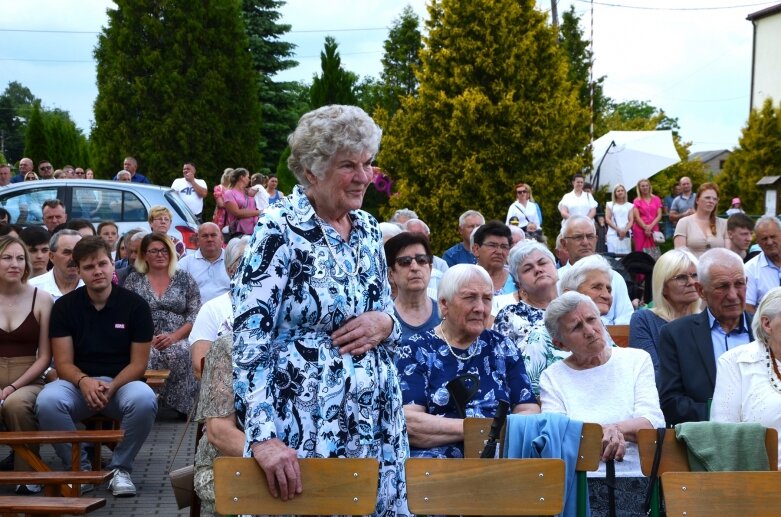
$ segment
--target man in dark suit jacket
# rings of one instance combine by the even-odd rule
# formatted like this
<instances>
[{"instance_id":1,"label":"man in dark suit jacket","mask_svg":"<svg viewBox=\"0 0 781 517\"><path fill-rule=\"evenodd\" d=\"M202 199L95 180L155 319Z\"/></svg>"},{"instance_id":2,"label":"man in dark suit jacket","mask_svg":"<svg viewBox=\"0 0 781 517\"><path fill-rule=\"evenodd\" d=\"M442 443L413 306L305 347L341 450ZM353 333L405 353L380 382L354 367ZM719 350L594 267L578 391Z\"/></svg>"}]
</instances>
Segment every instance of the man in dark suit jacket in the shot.
<instances>
[{"instance_id":1,"label":"man in dark suit jacket","mask_svg":"<svg viewBox=\"0 0 781 517\"><path fill-rule=\"evenodd\" d=\"M708 307L703 312L676 320L662 327L659 339L660 379L660 403L668 425L691 421L708 421L708 401L713 395L716 378L716 360L725 351L753 340L750 314L745 312L746 280L742 261L738 255L724 248L715 248L702 255L697 268L698 278L696 288Z\"/></svg>"}]
</instances>

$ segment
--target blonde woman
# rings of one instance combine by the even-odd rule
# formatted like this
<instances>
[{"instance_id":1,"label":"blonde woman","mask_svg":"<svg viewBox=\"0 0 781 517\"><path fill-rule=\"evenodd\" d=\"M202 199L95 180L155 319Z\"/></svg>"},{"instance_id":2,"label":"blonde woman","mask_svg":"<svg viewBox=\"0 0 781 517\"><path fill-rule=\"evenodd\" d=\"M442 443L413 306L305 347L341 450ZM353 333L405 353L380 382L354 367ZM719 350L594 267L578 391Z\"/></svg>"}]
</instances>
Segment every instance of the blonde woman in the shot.
<instances>
[{"instance_id":1,"label":"blonde woman","mask_svg":"<svg viewBox=\"0 0 781 517\"><path fill-rule=\"evenodd\" d=\"M630 322L629 346L647 351L651 357L658 382L659 373L658 338L662 326L679 318L700 312L700 298L696 289L697 275L696 270L698 261L696 257L686 250L677 249L668 251L661 256L654 266L652 284L654 307L649 310L640 310L633 313Z\"/></svg>"},{"instance_id":2,"label":"blonde woman","mask_svg":"<svg viewBox=\"0 0 781 517\"><path fill-rule=\"evenodd\" d=\"M633 203L628 202L626 188L620 184L614 187L612 195L613 201L606 203L606 223L609 228L607 234L607 248L608 252L620 255L628 254L632 251L631 242L631 235L630 231L633 225L634 219Z\"/></svg>"},{"instance_id":3,"label":"blonde woman","mask_svg":"<svg viewBox=\"0 0 781 517\"><path fill-rule=\"evenodd\" d=\"M175 249L177 258L183 257L186 252L185 244L175 237L168 234L172 223L172 215L168 208L161 205L157 205L150 208L148 220L151 231L167 235L172 242Z\"/></svg>"}]
</instances>

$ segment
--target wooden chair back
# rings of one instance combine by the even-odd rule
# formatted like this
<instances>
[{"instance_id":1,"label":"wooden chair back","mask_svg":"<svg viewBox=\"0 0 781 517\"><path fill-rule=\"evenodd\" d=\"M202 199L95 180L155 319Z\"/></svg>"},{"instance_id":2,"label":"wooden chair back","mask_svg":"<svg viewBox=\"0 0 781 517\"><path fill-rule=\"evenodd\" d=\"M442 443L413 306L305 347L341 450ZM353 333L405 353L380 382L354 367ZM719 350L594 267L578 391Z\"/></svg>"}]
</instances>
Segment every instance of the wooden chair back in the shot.
<instances>
[{"instance_id":1,"label":"wooden chair back","mask_svg":"<svg viewBox=\"0 0 781 517\"><path fill-rule=\"evenodd\" d=\"M579 449L576 471L596 471L599 467L601 451L602 430L600 424L590 423L584 423L581 435L581 441ZM465 418L464 423L464 448L465 458L479 458L485 445L492 421L490 418ZM504 435L504 427L501 433L498 449L503 451Z\"/></svg>"},{"instance_id":2,"label":"wooden chair back","mask_svg":"<svg viewBox=\"0 0 781 517\"><path fill-rule=\"evenodd\" d=\"M612 340L620 347L629 347L629 325L607 325L606 328Z\"/></svg>"},{"instance_id":3,"label":"wooden chair back","mask_svg":"<svg viewBox=\"0 0 781 517\"><path fill-rule=\"evenodd\" d=\"M283 515L366 515L374 513L376 505L379 469L377 459L299 459L303 490L301 494L288 501L272 497L268 490L265 474L253 458L218 457L214 462L215 498L216 512L225 515L248 514Z\"/></svg>"},{"instance_id":4,"label":"wooden chair back","mask_svg":"<svg viewBox=\"0 0 781 517\"><path fill-rule=\"evenodd\" d=\"M667 472L661 476L667 511L667 515L676 516L699 517L739 516L750 517L776 517L781 507L781 471L769 472Z\"/></svg>"},{"instance_id":5,"label":"wooden chair back","mask_svg":"<svg viewBox=\"0 0 781 517\"><path fill-rule=\"evenodd\" d=\"M562 511L563 505L565 470L563 461L558 459L441 459L411 458L405 463L408 501L410 512L417 515L555 515Z\"/></svg>"},{"instance_id":6,"label":"wooden chair back","mask_svg":"<svg viewBox=\"0 0 781 517\"><path fill-rule=\"evenodd\" d=\"M667 429L664 440L658 473L660 475L665 472L690 471L687 449L685 443L677 439L674 429ZM642 472L646 476L650 476L652 469L657 439L657 433L655 429L643 429L638 432L637 439ZM765 438L765 445L771 470L777 470L778 462L778 432L772 428L767 428Z\"/></svg>"}]
</instances>

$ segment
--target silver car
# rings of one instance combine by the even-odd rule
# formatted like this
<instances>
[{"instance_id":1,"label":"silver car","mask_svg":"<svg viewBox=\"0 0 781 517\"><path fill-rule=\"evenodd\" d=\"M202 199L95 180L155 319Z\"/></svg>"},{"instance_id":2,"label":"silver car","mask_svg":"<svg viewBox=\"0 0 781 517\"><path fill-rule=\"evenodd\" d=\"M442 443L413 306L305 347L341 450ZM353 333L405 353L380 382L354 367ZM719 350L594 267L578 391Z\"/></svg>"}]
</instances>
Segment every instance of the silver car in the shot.
<instances>
[{"instance_id":1,"label":"silver car","mask_svg":"<svg viewBox=\"0 0 781 517\"><path fill-rule=\"evenodd\" d=\"M0 188L0 205L10 213L10 222L24 225L43 224L42 203L47 200L56 198L64 203L69 219L85 219L93 223L95 227L104 220L112 220L117 224L120 236L131 229L140 227L149 230L148 217L151 206L162 205L169 209L173 219L169 234L179 239L190 249L197 249L197 220L173 188L161 186L102 180L63 179L31 181L16 183ZM17 221L22 214L22 221Z\"/></svg>"}]
</instances>

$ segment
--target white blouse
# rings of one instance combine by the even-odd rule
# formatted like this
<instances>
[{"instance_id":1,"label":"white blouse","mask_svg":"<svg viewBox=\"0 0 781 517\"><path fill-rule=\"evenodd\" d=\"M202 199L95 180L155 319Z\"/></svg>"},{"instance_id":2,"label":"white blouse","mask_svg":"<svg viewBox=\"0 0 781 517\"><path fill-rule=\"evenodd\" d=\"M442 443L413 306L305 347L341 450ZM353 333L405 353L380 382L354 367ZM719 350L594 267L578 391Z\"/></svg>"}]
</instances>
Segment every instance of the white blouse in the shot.
<instances>
[{"instance_id":1,"label":"white blouse","mask_svg":"<svg viewBox=\"0 0 781 517\"><path fill-rule=\"evenodd\" d=\"M767 353L764 345L756 340L749 344L735 348L721 355L717 363L717 378L711 407L710 420L721 422L748 422L759 423L768 428L774 428L781 433L781 394L772 387L770 380L770 370L767 364ZM781 440L779 446L779 467L781 467ZM781 387L781 379L776 379L777 385ZM777 364L781 370L781 362L776 360Z\"/></svg>"}]
</instances>

